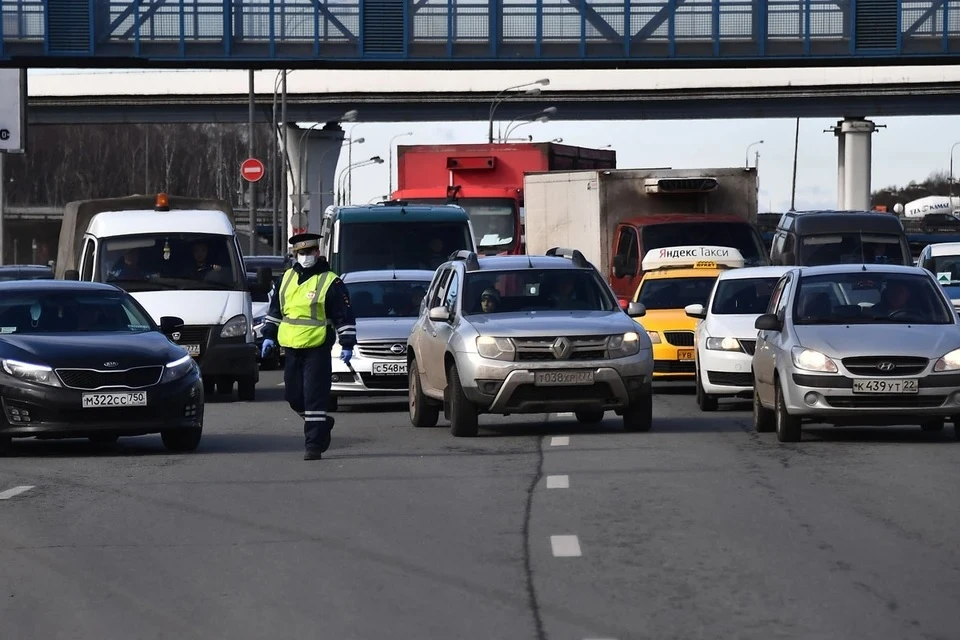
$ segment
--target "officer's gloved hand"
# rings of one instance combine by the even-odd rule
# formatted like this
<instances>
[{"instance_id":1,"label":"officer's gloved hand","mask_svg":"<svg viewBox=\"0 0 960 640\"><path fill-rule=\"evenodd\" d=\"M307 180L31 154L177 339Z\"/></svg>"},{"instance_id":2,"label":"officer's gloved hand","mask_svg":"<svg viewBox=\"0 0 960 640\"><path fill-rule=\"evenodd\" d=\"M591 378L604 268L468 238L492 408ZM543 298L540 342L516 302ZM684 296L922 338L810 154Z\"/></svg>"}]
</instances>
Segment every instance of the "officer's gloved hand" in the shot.
<instances>
[{"instance_id":1,"label":"officer's gloved hand","mask_svg":"<svg viewBox=\"0 0 960 640\"><path fill-rule=\"evenodd\" d=\"M345 364L349 364L349 363L352 358L352 349L343 349L341 352L340 358Z\"/></svg>"},{"instance_id":2,"label":"officer's gloved hand","mask_svg":"<svg viewBox=\"0 0 960 640\"><path fill-rule=\"evenodd\" d=\"M267 354L276 346L276 342L268 338L263 340L261 355L262 358L266 358Z\"/></svg>"}]
</instances>

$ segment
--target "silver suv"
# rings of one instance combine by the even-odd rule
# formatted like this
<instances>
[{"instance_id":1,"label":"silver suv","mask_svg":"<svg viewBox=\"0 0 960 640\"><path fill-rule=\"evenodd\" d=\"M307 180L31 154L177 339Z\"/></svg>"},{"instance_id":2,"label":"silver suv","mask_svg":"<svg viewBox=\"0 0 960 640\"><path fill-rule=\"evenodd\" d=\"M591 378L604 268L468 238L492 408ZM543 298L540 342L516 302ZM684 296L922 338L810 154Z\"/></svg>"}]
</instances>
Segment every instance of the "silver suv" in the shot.
<instances>
[{"instance_id":1,"label":"silver suv","mask_svg":"<svg viewBox=\"0 0 960 640\"><path fill-rule=\"evenodd\" d=\"M418 427L435 427L441 407L455 437L472 437L478 433L478 415L574 411L580 423L599 423L610 409L622 416L626 431L649 431L652 421L652 346L646 333L620 307L610 287L580 252L553 248L544 256L497 256L478 258L475 253L460 251L439 267L429 287L421 313L408 339L409 405L411 423ZM630 308L631 316L643 316L644 309L635 303Z\"/></svg>"}]
</instances>

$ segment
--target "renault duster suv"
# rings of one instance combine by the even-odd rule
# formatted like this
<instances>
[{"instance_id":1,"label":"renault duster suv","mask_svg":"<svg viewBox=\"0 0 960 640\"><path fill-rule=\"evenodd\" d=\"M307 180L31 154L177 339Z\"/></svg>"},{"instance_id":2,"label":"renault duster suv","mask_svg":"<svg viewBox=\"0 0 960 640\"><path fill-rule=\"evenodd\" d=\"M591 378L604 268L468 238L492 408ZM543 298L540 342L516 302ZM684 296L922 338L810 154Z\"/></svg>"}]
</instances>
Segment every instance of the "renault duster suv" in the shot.
<instances>
[{"instance_id":1,"label":"renault duster suv","mask_svg":"<svg viewBox=\"0 0 960 640\"><path fill-rule=\"evenodd\" d=\"M477 435L479 413L507 415L515 413L574 412L581 423L599 423L607 410L621 414L626 431L649 431L652 421L652 349L649 337L619 305L609 286L580 252L554 248L544 256L496 256L480 258L473 252L459 251L436 270L419 317L407 341L410 421L417 427L435 427L442 409L454 436L469 437ZM634 302L629 310L633 317L643 316L644 309Z\"/></svg>"}]
</instances>

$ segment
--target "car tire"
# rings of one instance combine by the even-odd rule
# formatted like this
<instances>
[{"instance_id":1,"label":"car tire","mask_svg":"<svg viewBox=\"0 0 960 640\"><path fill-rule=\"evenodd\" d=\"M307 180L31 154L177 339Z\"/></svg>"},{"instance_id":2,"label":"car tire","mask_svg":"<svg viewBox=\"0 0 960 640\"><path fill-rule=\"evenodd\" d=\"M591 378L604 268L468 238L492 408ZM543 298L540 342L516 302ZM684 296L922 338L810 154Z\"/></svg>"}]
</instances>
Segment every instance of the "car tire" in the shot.
<instances>
[{"instance_id":1,"label":"car tire","mask_svg":"<svg viewBox=\"0 0 960 640\"><path fill-rule=\"evenodd\" d=\"M922 431L927 432L940 432L944 429L945 425L945 419L938 419L930 420L925 422L920 425Z\"/></svg>"},{"instance_id":2,"label":"car tire","mask_svg":"<svg viewBox=\"0 0 960 640\"><path fill-rule=\"evenodd\" d=\"M194 428L176 429L161 431L161 437L164 445L169 451L176 452L190 452L196 450L201 440L202 434L202 427L196 427Z\"/></svg>"},{"instance_id":3,"label":"car tire","mask_svg":"<svg viewBox=\"0 0 960 640\"><path fill-rule=\"evenodd\" d=\"M112 444L118 442L120 436L113 434L94 434L87 437L91 443L98 444Z\"/></svg>"},{"instance_id":4,"label":"car tire","mask_svg":"<svg viewBox=\"0 0 960 640\"><path fill-rule=\"evenodd\" d=\"M580 410L575 412L576 419L583 424L598 424L602 422L604 418L605 412L600 410Z\"/></svg>"},{"instance_id":5,"label":"car tire","mask_svg":"<svg viewBox=\"0 0 960 640\"><path fill-rule=\"evenodd\" d=\"M648 386L644 393L634 402L631 403L623 412L622 419L625 432L648 432L652 429L653 415L653 397L652 388Z\"/></svg>"},{"instance_id":6,"label":"car tire","mask_svg":"<svg viewBox=\"0 0 960 640\"><path fill-rule=\"evenodd\" d=\"M210 397L215 394L216 388L215 381L209 378L203 377L203 383L204 393L205 397Z\"/></svg>"},{"instance_id":7,"label":"car tire","mask_svg":"<svg viewBox=\"0 0 960 640\"><path fill-rule=\"evenodd\" d=\"M717 411L719 403L717 397L706 393L702 385L700 369L697 366L695 382L696 386L696 398L698 406L702 412L710 412Z\"/></svg>"},{"instance_id":8,"label":"car tire","mask_svg":"<svg viewBox=\"0 0 960 640\"><path fill-rule=\"evenodd\" d=\"M334 395L330 395L328 399L326 411L329 412L337 412L339 409L339 396Z\"/></svg>"},{"instance_id":9,"label":"car tire","mask_svg":"<svg viewBox=\"0 0 960 640\"><path fill-rule=\"evenodd\" d=\"M435 427L439 420L439 408L436 404L432 404L423 392L416 358L410 364L408 379L408 404L410 421L413 426L419 428L428 428Z\"/></svg>"},{"instance_id":10,"label":"car tire","mask_svg":"<svg viewBox=\"0 0 960 640\"><path fill-rule=\"evenodd\" d=\"M450 408L449 412L451 433L456 437L476 437L478 433L478 413L476 408L465 395L457 369L455 365L450 367L448 374L448 384L450 388L449 398Z\"/></svg>"},{"instance_id":11,"label":"car tire","mask_svg":"<svg viewBox=\"0 0 960 640\"><path fill-rule=\"evenodd\" d=\"M760 401L759 394L756 385L756 381L754 378L753 403L753 412L754 428L757 433L767 433L776 431L776 419L775 412L764 407Z\"/></svg>"},{"instance_id":12,"label":"car tire","mask_svg":"<svg viewBox=\"0 0 960 640\"><path fill-rule=\"evenodd\" d=\"M778 382L776 385L776 407L775 412L776 430L779 442L800 442L802 434L801 421L799 417L790 415L786 410L782 389Z\"/></svg>"},{"instance_id":13,"label":"car tire","mask_svg":"<svg viewBox=\"0 0 960 640\"><path fill-rule=\"evenodd\" d=\"M216 393L223 395L227 395L232 393L234 382L232 379L221 379L216 382Z\"/></svg>"},{"instance_id":14,"label":"car tire","mask_svg":"<svg viewBox=\"0 0 960 640\"><path fill-rule=\"evenodd\" d=\"M237 384L238 397L240 401L255 401L256 395L256 378L252 376L238 379Z\"/></svg>"}]
</instances>

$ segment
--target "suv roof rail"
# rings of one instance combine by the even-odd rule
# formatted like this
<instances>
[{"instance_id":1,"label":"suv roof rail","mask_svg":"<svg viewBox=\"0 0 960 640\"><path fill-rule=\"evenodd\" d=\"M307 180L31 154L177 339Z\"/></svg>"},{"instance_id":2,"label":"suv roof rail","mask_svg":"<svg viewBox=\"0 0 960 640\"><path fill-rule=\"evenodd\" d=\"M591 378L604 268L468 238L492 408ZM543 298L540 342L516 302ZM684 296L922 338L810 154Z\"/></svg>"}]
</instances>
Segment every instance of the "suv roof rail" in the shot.
<instances>
[{"instance_id":1,"label":"suv roof rail","mask_svg":"<svg viewBox=\"0 0 960 640\"><path fill-rule=\"evenodd\" d=\"M582 253L579 250L559 247L554 247L546 251L546 256L567 258L572 260L575 266L582 268L591 268L592 266Z\"/></svg>"},{"instance_id":2,"label":"suv roof rail","mask_svg":"<svg viewBox=\"0 0 960 640\"><path fill-rule=\"evenodd\" d=\"M450 254L449 260L454 261L461 260L465 261L467 271L475 271L480 270L480 267L476 253L468 250L459 250Z\"/></svg>"}]
</instances>

